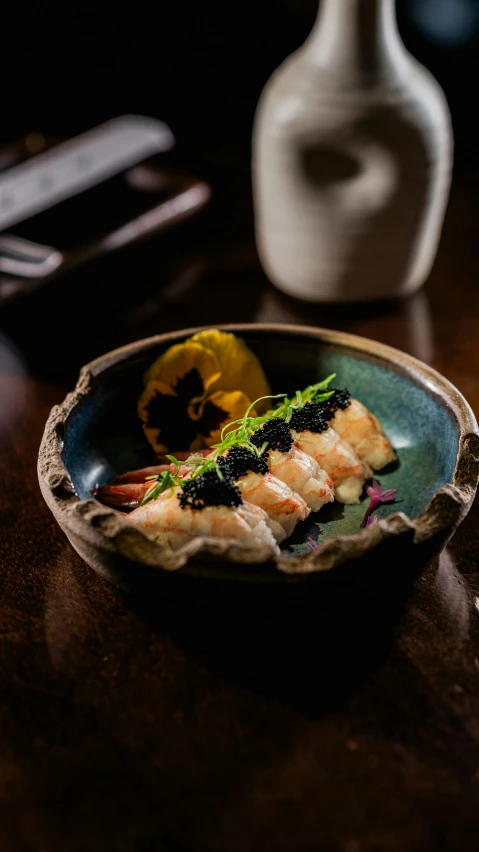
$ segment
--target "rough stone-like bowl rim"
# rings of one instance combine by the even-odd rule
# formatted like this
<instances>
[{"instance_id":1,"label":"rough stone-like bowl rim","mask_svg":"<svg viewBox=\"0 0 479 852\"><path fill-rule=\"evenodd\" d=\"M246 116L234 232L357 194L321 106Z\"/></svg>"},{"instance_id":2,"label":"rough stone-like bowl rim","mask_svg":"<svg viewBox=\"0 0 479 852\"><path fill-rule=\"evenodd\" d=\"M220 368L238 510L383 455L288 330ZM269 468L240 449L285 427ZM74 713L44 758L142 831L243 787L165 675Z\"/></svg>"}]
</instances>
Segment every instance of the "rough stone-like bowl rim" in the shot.
<instances>
[{"instance_id":1,"label":"rough stone-like bowl rim","mask_svg":"<svg viewBox=\"0 0 479 852\"><path fill-rule=\"evenodd\" d=\"M295 579L305 575L332 569L347 561L366 555L384 540L409 533L415 546L436 538L443 545L452 534L470 509L479 478L479 434L476 420L470 406L458 390L437 371L406 353L381 343L352 334L314 327L278 324L222 324L214 327L244 335L249 333L282 334L291 339L305 337L355 353L384 364L416 382L448 409L456 421L459 439L457 456L452 482L440 487L419 517L412 520L400 511L355 534L332 537L310 553L299 556L272 556L269 551L243 547L234 543L208 538L196 538L176 552L156 545L139 529L135 528L120 515L93 499L79 500L61 456L65 425L72 410L90 391L93 380L109 369L158 345L175 343L210 326L180 330L147 338L116 349L82 367L75 390L67 395L63 403L53 408L47 421L39 452L38 473L42 494L57 521L81 556L97 571L110 575L110 568L104 569L104 563L114 564L116 559L128 563L202 576L252 580Z\"/></svg>"}]
</instances>

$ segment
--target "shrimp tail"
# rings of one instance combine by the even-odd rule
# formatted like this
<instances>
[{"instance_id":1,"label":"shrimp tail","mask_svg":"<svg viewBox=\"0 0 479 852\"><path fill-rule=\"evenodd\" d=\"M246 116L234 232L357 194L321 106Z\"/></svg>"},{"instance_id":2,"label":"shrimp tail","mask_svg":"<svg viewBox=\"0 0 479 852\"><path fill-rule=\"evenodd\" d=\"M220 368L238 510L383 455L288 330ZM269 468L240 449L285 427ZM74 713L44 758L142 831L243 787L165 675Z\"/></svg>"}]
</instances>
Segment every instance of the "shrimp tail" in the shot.
<instances>
[{"instance_id":1,"label":"shrimp tail","mask_svg":"<svg viewBox=\"0 0 479 852\"><path fill-rule=\"evenodd\" d=\"M119 485L99 485L91 494L102 503L112 508L125 509L135 509L140 505L151 483L148 482L144 483L130 483Z\"/></svg>"}]
</instances>

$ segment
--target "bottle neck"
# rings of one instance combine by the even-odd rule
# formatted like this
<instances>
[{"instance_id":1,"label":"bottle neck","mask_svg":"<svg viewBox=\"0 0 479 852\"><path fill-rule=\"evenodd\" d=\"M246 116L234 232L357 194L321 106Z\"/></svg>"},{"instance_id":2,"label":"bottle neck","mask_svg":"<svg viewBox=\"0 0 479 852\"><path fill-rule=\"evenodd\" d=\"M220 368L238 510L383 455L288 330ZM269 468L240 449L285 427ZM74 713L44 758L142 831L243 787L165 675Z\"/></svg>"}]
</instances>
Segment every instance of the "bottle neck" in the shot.
<instances>
[{"instance_id":1,"label":"bottle neck","mask_svg":"<svg viewBox=\"0 0 479 852\"><path fill-rule=\"evenodd\" d=\"M355 88L372 86L398 76L405 66L407 54L397 29L394 0L322 0L317 18L305 47L312 60L334 76L339 87Z\"/></svg>"}]
</instances>

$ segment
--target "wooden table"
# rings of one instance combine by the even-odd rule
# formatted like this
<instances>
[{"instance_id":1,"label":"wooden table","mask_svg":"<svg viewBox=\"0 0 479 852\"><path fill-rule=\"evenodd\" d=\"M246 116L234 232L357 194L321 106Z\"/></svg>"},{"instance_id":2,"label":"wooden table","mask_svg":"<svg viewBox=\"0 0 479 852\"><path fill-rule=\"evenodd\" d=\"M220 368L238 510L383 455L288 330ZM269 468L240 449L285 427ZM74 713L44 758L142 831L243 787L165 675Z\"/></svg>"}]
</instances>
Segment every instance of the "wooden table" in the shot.
<instances>
[{"instance_id":1,"label":"wooden table","mask_svg":"<svg viewBox=\"0 0 479 852\"><path fill-rule=\"evenodd\" d=\"M144 248L140 263L137 255L123 255L114 269L85 270L72 280L11 307L0 315L0 850L12 851L219 852L327 852L477 850L479 842L479 540L477 503L437 563L418 577L411 601L402 607L397 634L387 649L373 635L360 651L338 657L334 646L319 649L316 666L311 625L270 614L270 622L244 610L231 617L151 604L147 613L94 574L74 552L42 501L36 477L36 452L48 412L74 384L78 367L90 358L132 339L175 328L232 321L299 322L347 330L394 345L429 363L452 380L479 412L479 249L476 188L455 184L438 260L425 290L401 304L310 309L278 296L259 268L252 238L247 159L239 170L232 158L224 173L213 162L204 168L216 191L216 203L196 220Z\"/></svg>"}]
</instances>

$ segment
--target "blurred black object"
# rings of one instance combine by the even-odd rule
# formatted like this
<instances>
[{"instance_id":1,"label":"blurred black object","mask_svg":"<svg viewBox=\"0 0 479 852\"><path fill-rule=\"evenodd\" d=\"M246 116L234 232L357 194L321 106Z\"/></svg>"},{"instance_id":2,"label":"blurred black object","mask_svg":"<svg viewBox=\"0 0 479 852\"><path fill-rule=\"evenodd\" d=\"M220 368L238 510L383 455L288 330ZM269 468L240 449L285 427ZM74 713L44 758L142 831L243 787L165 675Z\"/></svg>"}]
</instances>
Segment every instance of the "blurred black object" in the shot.
<instances>
[{"instance_id":1,"label":"blurred black object","mask_svg":"<svg viewBox=\"0 0 479 852\"><path fill-rule=\"evenodd\" d=\"M181 168L173 155L162 153L147 158L125 170L12 226L0 234L0 330L21 353L31 371L38 375L54 376L59 380L70 380L83 363L122 342L123 324L131 310L150 301L190 263L182 241L187 243L194 255L200 236L208 226L208 217L193 215L204 209L211 196L209 184ZM36 154L54 147L61 140L32 132L16 142L0 147L0 173L32 157L33 166ZM59 263L48 264L49 255ZM21 271L29 265L38 269Z\"/></svg>"},{"instance_id":2,"label":"blurred black object","mask_svg":"<svg viewBox=\"0 0 479 852\"><path fill-rule=\"evenodd\" d=\"M308 35L318 7L317 0L277 0L271 4L247 0L235 6L215 0L205 3L180 0L175 3L116 6L114 14L97 4L94 14L82 4L59 13L55 7L34 7L26 14L21 4L8 4L2 11L2 31L9 36L3 39L0 65L5 83L2 94L2 136L5 141L39 127L61 135L74 135L121 113L134 112L160 117L168 123L181 143L204 161L218 156L219 145L226 153L229 146L243 146L245 159L249 158L249 144L253 114L262 87L273 70ZM456 140L456 167L460 170L475 170L479 145L479 128L474 120L470 102L479 79L479 3L475 0L397 0L398 23L405 45L435 75L446 94L451 109Z\"/></svg>"},{"instance_id":3,"label":"blurred black object","mask_svg":"<svg viewBox=\"0 0 479 852\"><path fill-rule=\"evenodd\" d=\"M158 331L235 319L247 321L256 316L267 283L256 264L252 235L252 208L250 196L250 141L253 116L262 87L274 69L308 36L317 11L317 0L278 0L267 5L248 0L234 7L215 0L203 4L182 0L178 2L115 8L114 15L97 5L94 16L81 5L61 12L44 7L27 11L12 3L2 10L3 39L0 63L4 79L0 140L26 139L35 147L35 128L58 138L75 135L112 117L131 112L160 117L171 127L179 144L163 163L198 176L212 187L214 201L203 214L143 246L141 270L134 251L127 249L79 266L46 287L0 309L0 330L20 349L34 374L72 382L81 364L124 342ZM455 169L469 181L478 176L479 127L474 120L471 102L479 77L478 31L472 27L459 39L437 40L437 23L443 20L445 2L479 9L479 0L397 0L398 24L406 46L437 77L449 101L455 133ZM12 165L25 141L1 150L0 167ZM271 294L275 307L269 318L291 321L292 308L278 307L278 294ZM61 326L69 341L58 358L58 331ZM435 14L435 29L423 16L424 4ZM343 318L333 316L330 324L342 327Z\"/></svg>"},{"instance_id":4,"label":"blurred black object","mask_svg":"<svg viewBox=\"0 0 479 852\"><path fill-rule=\"evenodd\" d=\"M97 183L50 206L8 227L0 235L0 307L12 300L28 294L68 271L119 249L133 246L187 219L202 208L211 196L209 186L203 181L165 166L163 154L144 159L145 149L130 152L130 168L120 171L120 165L113 166L119 172L106 179L96 177ZM55 155L56 145L37 132L0 150L0 172L8 172L10 166L26 160L35 168L36 153L50 149L47 158ZM55 160L29 178L32 191L45 178L45 170L55 170ZM111 132L107 140L107 165L111 163L110 147L119 136ZM69 156L70 170L74 168L79 153L71 152ZM101 163L101 155L95 147L90 154ZM40 199L48 200L48 195L40 190ZM126 132L131 132L134 124L134 120ZM38 164L45 158L40 156Z\"/></svg>"}]
</instances>

